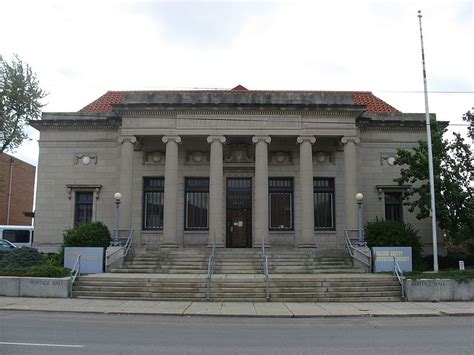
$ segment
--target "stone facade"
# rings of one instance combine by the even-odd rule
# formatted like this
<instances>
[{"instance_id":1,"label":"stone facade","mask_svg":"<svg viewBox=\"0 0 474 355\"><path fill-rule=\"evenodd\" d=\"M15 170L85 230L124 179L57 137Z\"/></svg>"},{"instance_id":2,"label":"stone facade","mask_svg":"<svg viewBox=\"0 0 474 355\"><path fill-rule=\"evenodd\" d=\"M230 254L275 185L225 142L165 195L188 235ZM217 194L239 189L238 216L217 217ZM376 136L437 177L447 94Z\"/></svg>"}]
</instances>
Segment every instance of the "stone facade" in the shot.
<instances>
[{"instance_id":1,"label":"stone facade","mask_svg":"<svg viewBox=\"0 0 474 355\"><path fill-rule=\"evenodd\" d=\"M32 225L32 218L24 216L24 212L32 212L34 191L35 176L36 168L30 164L4 153L0 154L0 225Z\"/></svg>"},{"instance_id":2,"label":"stone facade","mask_svg":"<svg viewBox=\"0 0 474 355\"><path fill-rule=\"evenodd\" d=\"M239 227L239 221L229 223L229 181L239 178L250 178L251 204L247 231L248 247L258 247L264 237L270 246L314 247L323 249L344 248L344 229L357 229L357 206L355 194L361 191L364 195L363 221L384 218L385 192L401 190L393 180L399 173L399 167L392 164L398 148L409 148L425 137L424 114L403 114L368 92L333 92L249 91L241 88L237 90L200 91L110 92L77 113L45 113L42 120L31 123L40 131L40 151L36 208L35 247L54 250L61 242L64 229L75 224L76 192L89 191L93 196L91 215L93 220L104 221L112 231L114 224L114 192L122 192L120 226L122 237L133 229L135 248L207 246L215 239L218 246L227 247L233 226ZM291 182L291 228L271 229L269 223L269 179L286 178ZM190 178L208 178L206 229L186 229L186 180ZM145 209L144 192L146 178L164 178L162 201L163 228L148 229L144 227ZM315 178L330 178L334 185L331 199L333 228L315 229L315 201L313 183ZM420 231L426 252L430 252L430 221L418 221L404 209L403 220L411 223Z\"/></svg>"}]
</instances>

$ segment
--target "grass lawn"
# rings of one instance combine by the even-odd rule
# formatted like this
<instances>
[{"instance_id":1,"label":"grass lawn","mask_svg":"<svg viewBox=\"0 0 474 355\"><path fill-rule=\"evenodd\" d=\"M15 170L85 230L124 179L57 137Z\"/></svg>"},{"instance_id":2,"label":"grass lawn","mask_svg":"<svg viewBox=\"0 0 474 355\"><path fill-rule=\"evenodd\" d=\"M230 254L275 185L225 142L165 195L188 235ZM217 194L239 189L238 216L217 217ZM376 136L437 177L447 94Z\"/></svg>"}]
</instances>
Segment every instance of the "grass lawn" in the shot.
<instances>
[{"instance_id":1,"label":"grass lawn","mask_svg":"<svg viewBox=\"0 0 474 355\"><path fill-rule=\"evenodd\" d=\"M474 268L466 268L466 271L460 271L457 269L441 270L437 273L431 272L417 272L405 273L404 276L408 279L416 280L421 279L453 279L457 281L466 281L474 279Z\"/></svg>"}]
</instances>

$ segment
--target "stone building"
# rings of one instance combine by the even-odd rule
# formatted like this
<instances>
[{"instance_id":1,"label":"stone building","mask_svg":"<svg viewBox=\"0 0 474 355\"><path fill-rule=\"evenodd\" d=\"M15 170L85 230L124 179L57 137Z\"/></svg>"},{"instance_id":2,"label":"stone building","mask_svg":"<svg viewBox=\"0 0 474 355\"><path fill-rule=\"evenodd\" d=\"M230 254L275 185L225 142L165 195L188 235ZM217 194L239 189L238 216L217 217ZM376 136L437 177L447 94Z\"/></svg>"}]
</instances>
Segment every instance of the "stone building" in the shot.
<instances>
[{"instance_id":1,"label":"stone building","mask_svg":"<svg viewBox=\"0 0 474 355\"><path fill-rule=\"evenodd\" d=\"M32 218L24 215L24 212L32 212L33 204L35 176L36 168L32 165L11 156L5 153L0 153L0 225L27 225L31 226L32 222Z\"/></svg>"},{"instance_id":2,"label":"stone building","mask_svg":"<svg viewBox=\"0 0 474 355\"><path fill-rule=\"evenodd\" d=\"M121 192L120 225L122 238L133 228L135 248L207 246L214 240L220 247L257 247L263 239L272 246L314 247L324 249L344 249L344 230L358 228L356 193L363 193L363 221L386 218L412 223L422 236L425 252L430 253L430 221L418 221L400 203L401 188L394 183L400 168L394 164L397 148L409 148L425 137L424 114L402 113L369 92L293 91L253 91L239 85L232 90L154 91L110 91L78 112L42 114L44 119L30 123L40 131L36 221L36 247L44 249L56 248L61 242L64 229L79 223L96 220L105 222L112 231L114 224L114 193Z\"/></svg>"}]
</instances>

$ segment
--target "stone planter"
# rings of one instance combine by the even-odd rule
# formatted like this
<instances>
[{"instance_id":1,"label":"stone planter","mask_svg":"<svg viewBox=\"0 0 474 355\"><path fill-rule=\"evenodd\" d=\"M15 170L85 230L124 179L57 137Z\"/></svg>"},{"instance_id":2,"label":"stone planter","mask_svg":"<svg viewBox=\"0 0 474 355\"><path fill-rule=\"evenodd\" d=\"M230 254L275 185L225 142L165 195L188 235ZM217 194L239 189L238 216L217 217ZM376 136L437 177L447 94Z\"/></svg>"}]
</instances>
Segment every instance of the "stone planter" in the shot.
<instances>
[{"instance_id":1,"label":"stone planter","mask_svg":"<svg viewBox=\"0 0 474 355\"><path fill-rule=\"evenodd\" d=\"M470 301L474 300L474 280L470 280L466 282L460 282L450 279L425 279L413 280L407 279L405 282L405 289L408 302L409 301Z\"/></svg>"},{"instance_id":2,"label":"stone planter","mask_svg":"<svg viewBox=\"0 0 474 355\"><path fill-rule=\"evenodd\" d=\"M65 298L69 297L71 277L57 278L14 277L12 276L0 276L0 296L23 297L42 297Z\"/></svg>"}]
</instances>

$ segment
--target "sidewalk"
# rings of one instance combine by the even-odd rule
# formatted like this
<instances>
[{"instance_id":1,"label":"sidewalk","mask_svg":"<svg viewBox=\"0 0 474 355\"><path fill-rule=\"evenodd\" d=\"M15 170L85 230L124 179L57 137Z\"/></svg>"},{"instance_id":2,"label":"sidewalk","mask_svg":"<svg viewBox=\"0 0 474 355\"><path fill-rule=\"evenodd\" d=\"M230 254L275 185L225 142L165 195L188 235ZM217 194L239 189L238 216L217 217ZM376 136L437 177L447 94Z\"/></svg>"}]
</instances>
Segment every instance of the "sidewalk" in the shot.
<instances>
[{"instance_id":1,"label":"sidewalk","mask_svg":"<svg viewBox=\"0 0 474 355\"><path fill-rule=\"evenodd\" d=\"M90 313L125 314L169 315L184 316L216 316L261 317L301 318L310 317L372 317L415 316L474 316L474 302L443 302L433 303L429 302L343 303L302 303L280 302L209 302L137 301L94 299L34 298L18 297L0 297L0 310L19 310Z\"/></svg>"}]
</instances>

